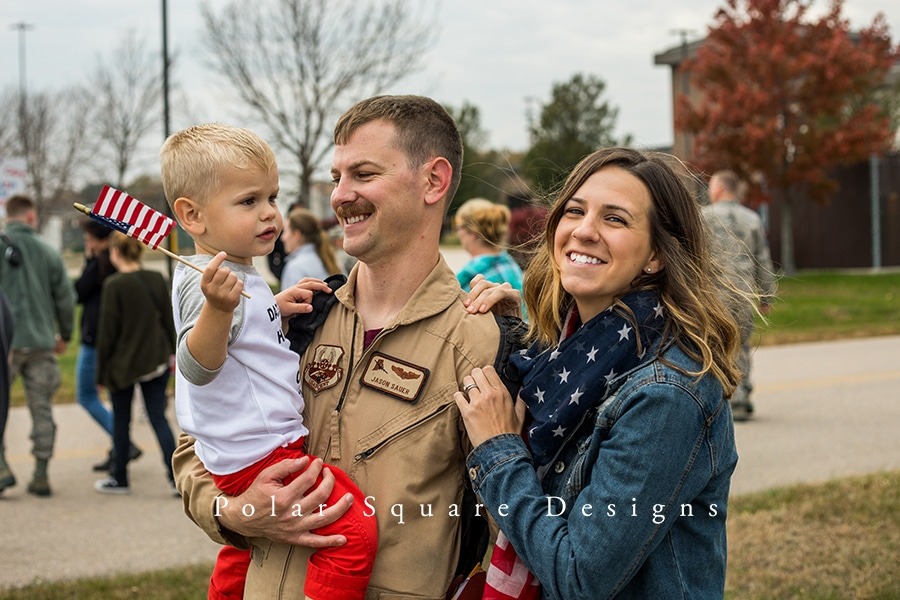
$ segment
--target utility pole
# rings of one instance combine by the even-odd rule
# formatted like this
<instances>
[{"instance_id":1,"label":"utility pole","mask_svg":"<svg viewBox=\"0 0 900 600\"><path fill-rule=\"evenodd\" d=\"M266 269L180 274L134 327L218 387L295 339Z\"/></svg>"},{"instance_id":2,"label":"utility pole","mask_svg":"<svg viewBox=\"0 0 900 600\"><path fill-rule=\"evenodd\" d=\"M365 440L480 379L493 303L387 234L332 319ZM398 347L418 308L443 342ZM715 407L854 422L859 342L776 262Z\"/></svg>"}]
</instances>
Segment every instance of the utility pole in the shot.
<instances>
[{"instance_id":1,"label":"utility pole","mask_svg":"<svg viewBox=\"0 0 900 600\"><path fill-rule=\"evenodd\" d=\"M688 35L694 33L694 30L681 28L670 30L670 33L680 36L681 42L681 59L677 68L681 71L681 91L687 101L690 102L690 76L686 67L689 56L688 43ZM690 133L684 132L683 136L684 142L684 150L682 158L685 160L689 160L693 159L692 144Z\"/></svg>"},{"instance_id":2,"label":"utility pole","mask_svg":"<svg viewBox=\"0 0 900 600\"><path fill-rule=\"evenodd\" d=\"M524 97L525 105L526 105L525 112L529 138L529 144L533 146L536 140L535 131L536 123L535 106L540 107L540 103L537 97L529 95Z\"/></svg>"},{"instance_id":3,"label":"utility pole","mask_svg":"<svg viewBox=\"0 0 900 600\"><path fill-rule=\"evenodd\" d=\"M872 263L872 269L878 271L882 266L881 241L880 185L880 172L879 157L877 153L871 153L869 160L870 179L871 231Z\"/></svg>"},{"instance_id":4,"label":"utility pole","mask_svg":"<svg viewBox=\"0 0 900 600\"><path fill-rule=\"evenodd\" d=\"M674 29L670 32L680 36L681 44L681 62L680 66L682 70L682 91L686 96L689 95L690 79L686 70L684 69L685 63L689 57L688 50L688 35L693 33L693 30L689 29Z\"/></svg>"}]
</instances>

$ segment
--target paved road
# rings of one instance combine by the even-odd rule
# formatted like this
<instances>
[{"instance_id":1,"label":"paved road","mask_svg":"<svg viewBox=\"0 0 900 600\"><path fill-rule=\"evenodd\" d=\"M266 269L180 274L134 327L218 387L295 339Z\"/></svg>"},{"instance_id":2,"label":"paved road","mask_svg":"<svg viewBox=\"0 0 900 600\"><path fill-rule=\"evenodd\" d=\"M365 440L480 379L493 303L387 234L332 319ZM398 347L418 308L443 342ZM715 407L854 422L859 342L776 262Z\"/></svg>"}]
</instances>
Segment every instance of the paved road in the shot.
<instances>
[{"instance_id":1,"label":"paved road","mask_svg":"<svg viewBox=\"0 0 900 600\"><path fill-rule=\"evenodd\" d=\"M71 404L54 407L58 430L57 450L50 472L54 495L46 499L31 497L23 491L32 467L28 439L30 420L25 408L12 409L6 433L7 456L21 483L0 496L0 588L20 586L35 580L56 580L213 561L217 548L183 514L180 501L170 496L152 430L144 419L134 423L134 436L146 455L132 465L130 476L133 488L131 496L105 496L95 493L90 465L103 457L109 441L80 407ZM814 482L845 475L900 469L900 443L896 440L900 426L900 336L762 348L755 355L757 417L752 421L735 425L740 461L732 483L736 494L799 482Z\"/></svg>"},{"instance_id":2,"label":"paved road","mask_svg":"<svg viewBox=\"0 0 900 600\"><path fill-rule=\"evenodd\" d=\"M740 459L732 481L732 494L738 494L801 482L815 482L848 475L900 469L900 445L897 434L900 429L900 335L834 342L797 344L760 348L754 356L755 403L757 415L752 421L736 424L736 437Z\"/></svg>"}]
</instances>

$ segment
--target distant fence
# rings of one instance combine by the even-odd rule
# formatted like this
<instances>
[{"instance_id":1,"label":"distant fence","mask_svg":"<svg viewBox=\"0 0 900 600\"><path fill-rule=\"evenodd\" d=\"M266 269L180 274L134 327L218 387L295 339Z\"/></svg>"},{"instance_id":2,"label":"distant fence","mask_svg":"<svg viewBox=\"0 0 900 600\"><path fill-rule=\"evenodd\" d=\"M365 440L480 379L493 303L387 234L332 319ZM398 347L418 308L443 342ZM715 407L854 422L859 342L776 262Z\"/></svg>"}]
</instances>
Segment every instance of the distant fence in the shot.
<instances>
[{"instance_id":1,"label":"distant fence","mask_svg":"<svg viewBox=\"0 0 900 600\"><path fill-rule=\"evenodd\" d=\"M841 187L824 206L803 200L794 206L794 250L797 269L864 268L873 266L872 233L871 171L869 162L865 161L853 166L836 169L833 174ZM881 266L900 266L900 152L879 157L878 183L879 191ZM775 202L769 206L769 239L774 261L780 262L781 253L779 204Z\"/></svg>"}]
</instances>

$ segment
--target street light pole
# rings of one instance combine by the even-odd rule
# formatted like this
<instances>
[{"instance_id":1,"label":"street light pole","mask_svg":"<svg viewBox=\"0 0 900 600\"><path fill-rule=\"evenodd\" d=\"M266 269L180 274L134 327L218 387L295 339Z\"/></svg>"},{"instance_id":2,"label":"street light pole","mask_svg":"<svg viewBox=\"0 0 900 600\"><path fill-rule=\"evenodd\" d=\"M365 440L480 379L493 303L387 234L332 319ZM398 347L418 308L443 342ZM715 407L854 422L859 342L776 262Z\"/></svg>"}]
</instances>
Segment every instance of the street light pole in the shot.
<instances>
[{"instance_id":1,"label":"street light pole","mask_svg":"<svg viewBox=\"0 0 900 600\"><path fill-rule=\"evenodd\" d=\"M19 117L20 139L22 146L22 152L27 161L29 155L26 98L26 57L25 32L35 27L31 24L21 21L11 25L10 28L18 31L19 41Z\"/></svg>"},{"instance_id":2,"label":"street light pole","mask_svg":"<svg viewBox=\"0 0 900 600\"><path fill-rule=\"evenodd\" d=\"M164 140L167 139L170 133L170 116L169 93L169 69L170 65L168 45L168 19L167 0L162 0L162 58L163 66L162 79L163 87L162 91L163 99L163 116Z\"/></svg>"},{"instance_id":3,"label":"street light pole","mask_svg":"<svg viewBox=\"0 0 900 600\"><path fill-rule=\"evenodd\" d=\"M162 34L162 89L164 142L170 134L169 76L170 63L168 45L168 17L167 0L161 0L162 18L161 26ZM177 254L179 250L178 245L178 232L177 227L167 239L168 248L171 253ZM173 274L173 260L167 255L167 270L170 280ZM173 216L167 202L163 202L164 211L167 216Z\"/></svg>"}]
</instances>

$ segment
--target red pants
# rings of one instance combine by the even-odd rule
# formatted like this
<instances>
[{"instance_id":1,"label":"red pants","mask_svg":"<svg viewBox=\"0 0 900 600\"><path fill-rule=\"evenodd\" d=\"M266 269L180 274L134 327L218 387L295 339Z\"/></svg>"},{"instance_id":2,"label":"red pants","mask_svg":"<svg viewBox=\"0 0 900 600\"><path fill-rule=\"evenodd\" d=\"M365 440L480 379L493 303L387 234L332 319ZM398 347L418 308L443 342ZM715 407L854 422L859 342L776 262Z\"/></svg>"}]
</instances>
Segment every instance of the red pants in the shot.
<instances>
[{"instance_id":1,"label":"red pants","mask_svg":"<svg viewBox=\"0 0 900 600\"><path fill-rule=\"evenodd\" d=\"M317 534L326 536L340 534L346 536L347 542L344 546L318 549L310 558L304 588L305 595L316 600L363 600L373 566L377 547L377 526L375 517L364 515L364 496L348 475L338 468L328 465L335 479L334 489L325 504L331 506L348 492L353 493L354 501L347 513L332 524L313 530ZM251 551L225 546L219 552L210 581L208 600L239 600L243 598L244 585L251 558ZM216 485L228 495L238 495L247 489L262 470L282 460L307 456L303 449L304 437L287 446L277 449L260 461L236 473L222 476L213 475ZM297 473L283 480L286 486L301 473ZM322 479L321 474L316 483L317 487Z\"/></svg>"}]
</instances>

